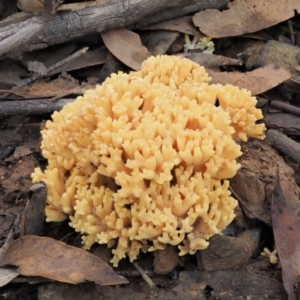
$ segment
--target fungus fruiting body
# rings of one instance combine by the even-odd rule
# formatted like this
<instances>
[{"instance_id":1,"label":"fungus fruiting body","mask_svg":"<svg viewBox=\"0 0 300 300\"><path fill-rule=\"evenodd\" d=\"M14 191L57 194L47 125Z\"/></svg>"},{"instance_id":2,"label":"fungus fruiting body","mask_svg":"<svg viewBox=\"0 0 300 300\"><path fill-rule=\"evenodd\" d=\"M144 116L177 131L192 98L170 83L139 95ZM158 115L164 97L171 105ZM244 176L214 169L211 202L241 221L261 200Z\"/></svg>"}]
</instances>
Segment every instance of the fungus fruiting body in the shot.
<instances>
[{"instance_id":1,"label":"fungus fruiting body","mask_svg":"<svg viewBox=\"0 0 300 300\"><path fill-rule=\"evenodd\" d=\"M82 234L83 244L87 250L95 243L106 244L114 249L112 262L115 266L126 254L132 262L141 251L152 251L164 248L166 244L177 245L182 255L206 248L210 237L222 231L234 218L234 209L237 203L228 190L229 183L227 179L235 175L240 166L235 160L242 154L236 138L246 141L249 136L263 139L264 125L255 122L263 117L261 111L255 108L256 100L248 92L229 85L209 85L210 79L204 68L187 59L169 56L151 57L144 62L140 71L127 74L119 73L107 78L103 84L77 98L75 102L67 104L60 112L55 112L42 131L42 154L49 161L45 172L38 168L32 173L33 182L46 181L48 193L46 212L47 221L59 221L70 218L70 226Z\"/></svg>"}]
</instances>

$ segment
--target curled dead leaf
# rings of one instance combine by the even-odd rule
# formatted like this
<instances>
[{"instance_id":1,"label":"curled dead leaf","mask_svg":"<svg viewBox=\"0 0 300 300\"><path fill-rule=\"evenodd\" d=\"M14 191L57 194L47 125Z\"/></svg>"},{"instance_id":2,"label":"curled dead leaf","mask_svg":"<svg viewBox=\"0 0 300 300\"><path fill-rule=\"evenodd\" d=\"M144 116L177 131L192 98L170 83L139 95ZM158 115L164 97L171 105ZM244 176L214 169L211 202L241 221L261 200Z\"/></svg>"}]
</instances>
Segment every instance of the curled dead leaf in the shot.
<instances>
[{"instance_id":1,"label":"curled dead leaf","mask_svg":"<svg viewBox=\"0 0 300 300\"><path fill-rule=\"evenodd\" d=\"M103 41L110 52L122 62L134 70L139 70L143 61L150 57L151 55L145 46L142 45L139 35L129 30L122 28L123 29L112 30L101 33Z\"/></svg>"}]
</instances>

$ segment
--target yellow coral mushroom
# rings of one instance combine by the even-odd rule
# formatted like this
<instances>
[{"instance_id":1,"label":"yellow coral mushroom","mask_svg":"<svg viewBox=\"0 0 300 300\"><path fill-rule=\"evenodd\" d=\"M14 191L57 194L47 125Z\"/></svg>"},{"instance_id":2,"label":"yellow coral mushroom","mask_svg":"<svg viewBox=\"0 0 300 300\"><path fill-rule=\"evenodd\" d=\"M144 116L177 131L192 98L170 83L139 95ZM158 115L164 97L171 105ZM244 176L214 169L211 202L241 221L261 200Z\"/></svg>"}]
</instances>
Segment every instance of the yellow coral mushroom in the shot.
<instances>
[{"instance_id":1,"label":"yellow coral mushroom","mask_svg":"<svg viewBox=\"0 0 300 300\"><path fill-rule=\"evenodd\" d=\"M165 56L147 58L139 72L114 74L101 85L79 97L75 102L68 104L59 112L55 112L42 131L42 154L48 161L48 167L43 173L38 167L32 175L33 182L44 180L48 188L48 195L46 213L47 221L60 221L69 217L71 226L82 234L84 246L88 250L95 242L114 247L112 263L116 265L127 255L132 262L142 250L152 251L164 248L166 244L177 245L182 255L206 248L210 237L222 231L234 218L234 209L237 203L230 195L227 179L235 175L240 166L235 159L242 154L234 138L246 140L248 136L263 138L264 126L255 122L262 117L261 111L255 108L256 101L248 92L231 86L209 85L210 78L202 67L185 58Z\"/></svg>"}]
</instances>

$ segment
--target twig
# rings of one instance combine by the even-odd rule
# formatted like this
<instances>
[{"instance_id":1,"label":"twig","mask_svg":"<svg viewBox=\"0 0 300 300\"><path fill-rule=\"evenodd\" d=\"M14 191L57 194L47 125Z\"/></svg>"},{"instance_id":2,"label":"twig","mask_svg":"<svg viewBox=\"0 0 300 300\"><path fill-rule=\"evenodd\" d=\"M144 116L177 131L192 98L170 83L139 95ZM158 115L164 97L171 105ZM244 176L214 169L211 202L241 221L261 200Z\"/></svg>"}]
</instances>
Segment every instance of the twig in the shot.
<instances>
[{"instance_id":1,"label":"twig","mask_svg":"<svg viewBox=\"0 0 300 300\"><path fill-rule=\"evenodd\" d=\"M269 143L278 150L280 151L291 158L298 163L300 163L300 144L293 140L289 138L285 135L276 130L272 129L271 129L266 132L266 136Z\"/></svg>"},{"instance_id":2,"label":"twig","mask_svg":"<svg viewBox=\"0 0 300 300\"><path fill-rule=\"evenodd\" d=\"M156 286L152 280L144 271L138 264L135 260L132 264L136 268L143 278L147 283L150 287L151 289L155 287L156 287Z\"/></svg>"},{"instance_id":3,"label":"twig","mask_svg":"<svg viewBox=\"0 0 300 300\"><path fill-rule=\"evenodd\" d=\"M294 37L294 33L292 24L291 20L288 20L287 23L289 28L290 38L290 39L293 45L295 42Z\"/></svg>"},{"instance_id":4,"label":"twig","mask_svg":"<svg viewBox=\"0 0 300 300\"><path fill-rule=\"evenodd\" d=\"M275 108L279 109L283 111L288 112L295 115L300 115L300 108L277 100L273 100L270 105Z\"/></svg>"},{"instance_id":5,"label":"twig","mask_svg":"<svg viewBox=\"0 0 300 300\"><path fill-rule=\"evenodd\" d=\"M77 58L86 52L87 52L88 48L89 47L85 47L80 50L76 52L64 59L58 62L50 67L46 70L45 74L37 74L25 80L21 83L18 85L13 87L12 90L12 91L22 87L25 86L26 86L36 81L41 79L57 69L73 60ZM0 99L2 99L7 97L11 94L9 92L2 95L2 97Z\"/></svg>"},{"instance_id":6,"label":"twig","mask_svg":"<svg viewBox=\"0 0 300 300\"><path fill-rule=\"evenodd\" d=\"M46 114L61 110L64 105L71 102L75 101L75 99L61 99L55 102L50 102L44 99L37 99L33 100L29 100L3 101L2 100L0 108L0 116L12 115L25 114L35 115Z\"/></svg>"}]
</instances>

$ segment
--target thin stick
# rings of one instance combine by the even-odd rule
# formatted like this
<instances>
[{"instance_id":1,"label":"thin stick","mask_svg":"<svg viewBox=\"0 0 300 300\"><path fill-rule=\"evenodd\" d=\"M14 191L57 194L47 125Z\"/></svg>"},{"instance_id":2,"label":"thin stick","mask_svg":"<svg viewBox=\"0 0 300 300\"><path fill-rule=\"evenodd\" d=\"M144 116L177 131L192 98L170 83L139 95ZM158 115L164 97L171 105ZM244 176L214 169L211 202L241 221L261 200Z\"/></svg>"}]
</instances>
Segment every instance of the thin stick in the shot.
<instances>
[{"instance_id":1,"label":"thin stick","mask_svg":"<svg viewBox=\"0 0 300 300\"><path fill-rule=\"evenodd\" d=\"M290 19L288 22L287 20L288 28L289 26L290 39L293 45L295 42L294 37L294 33L292 23Z\"/></svg>"},{"instance_id":2,"label":"thin stick","mask_svg":"<svg viewBox=\"0 0 300 300\"><path fill-rule=\"evenodd\" d=\"M15 115L21 114L34 115L46 114L61 110L63 106L70 102L74 102L76 99L61 99L55 102L50 102L44 99L27 100L3 101L1 103L0 112L0 116Z\"/></svg>"},{"instance_id":3,"label":"thin stick","mask_svg":"<svg viewBox=\"0 0 300 300\"><path fill-rule=\"evenodd\" d=\"M295 115L300 115L300 108L293 105L291 105L287 103L276 100L272 100L270 104L272 107L277 108L283 111L288 112Z\"/></svg>"},{"instance_id":4,"label":"thin stick","mask_svg":"<svg viewBox=\"0 0 300 300\"><path fill-rule=\"evenodd\" d=\"M29 78L25 80L21 83L18 85L14 86L11 90L13 91L17 89L28 85L36 81L41 79L57 69L82 55L83 54L90 48L87 47L85 47L83 48L64 59L58 62L50 67L46 70L45 74L36 74ZM0 99L2 99L7 97L12 93L8 92L6 92Z\"/></svg>"},{"instance_id":5,"label":"thin stick","mask_svg":"<svg viewBox=\"0 0 300 300\"><path fill-rule=\"evenodd\" d=\"M135 260L132 264L136 268L143 278L147 283L150 287L151 288L157 287L156 286L152 280L144 271L138 264Z\"/></svg>"}]
</instances>

